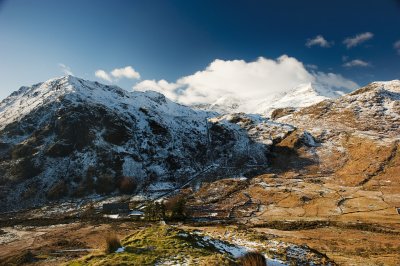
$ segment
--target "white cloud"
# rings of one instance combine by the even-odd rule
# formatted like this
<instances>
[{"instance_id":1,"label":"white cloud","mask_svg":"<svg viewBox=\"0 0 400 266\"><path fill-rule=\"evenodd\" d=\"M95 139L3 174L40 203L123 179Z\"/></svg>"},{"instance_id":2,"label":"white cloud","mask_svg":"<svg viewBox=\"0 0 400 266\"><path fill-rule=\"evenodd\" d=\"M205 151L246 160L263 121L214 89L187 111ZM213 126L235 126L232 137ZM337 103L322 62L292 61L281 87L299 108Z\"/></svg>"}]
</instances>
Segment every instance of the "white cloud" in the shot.
<instances>
[{"instance_id":1,"label":"white cloud","mask_svg":"<svg viewBox=\"0 0 400 266\"><path fill-rule=\"evenodd\" d=\"M393 46L395 50L396 50L399 55L400 55L400 40L396 41L398 42L395 42Z\"/></svg>"},{"instance_id":2,"label":"white cloud","mask_svg":"<svg viewBox=\"0 0 400 266\"><path fill-rule=\"evenodd\" d=\"M353 37L349 37L344 40L343 42L346 46L348 49L353 47L357 46L362 43L373 38L374 34L370 32L366 32L357 35Z\"/></svg>"},{"instance_id":3,"label":"white cloud","mask_svg":"<svg viewBox=\"0 0 400 266\"><path fill-rule=\"evenodd\" d=\"M333 44L333 42L329 42L321 35L317 35L316 37L307 40L306 45L307 47L318 46L322 47L327 48L331 47Z\"/></svg>"},{"instance_id":4,"label":"white cloud","mask_svg":"<svg viewBox=\"0 0 400 266\"><path fill-rule=\"evenodd\" d=\"M139 72L135 71L132 66L125 66L127 67L120 68L116 68L114 69L110 72L109 73L105 71L100 69L95 71L95 76L101 79L105 80L109 82L115 82L119 80L121 78L136 79L140 79L140 75Z\"/></svg>"},{"instance_id":5,"label":"white cloud","mask_svg":"<svg viewBox=\"0 0 400 266\"><path fill-rule=\"evenodd\" d=\"M338 89L344 89L350 91L351 91L359 87L359 85L353 81L350 80L345 78L339 74L330 73L318 72L313 74L315 78L315 83L328 87Z\"/></svg>"},{"instance_id":6,"label":"white cloud","mask_svg":"<svg viewBox=\"0 0 400 266\"><path fill-rule=\"evenodd\" d=\"M226 94L233 94L237 97L242 98L250 97L252 98L265 97L265 92L272 93L278 92L283 89L293 87L299 84L312 79L311 74L304 68L303 64L294 58L284 55L275 60L268 59L261 57L253 62L246 62L242 60L225 61L221 60L214 60L204 71L199 71L192 75L181 78L176 82L186 87L186 89L180 97L180 100L186 103L203 102L201 101L215 100Z\"/></svg>"},{"instance_id":7,"label":"white cloud","mask_svg":"<svg viewBox=\"0 0 400 266\"><path fill-rule=\"evenodd\" d=\"M66 75L74 75L71 70L70 67L69 67L62 63L59 63L58 65L61 69L62 72Z\"/></svg>"},{"instance_id":8,"label":"white cloud","mask_svg":"<svg viewBox=\"0 0 400 266\"><path fill-rule=\"evenodd\" d=\"M165 80L163 79L158 81L152 80L145 80L139 83L134 86L135 89L141 91L151 90L159 92L163 94L170 99L174 101L178 101L178 96L176 92L176 91L179 87L179 85L175 83L169 83Z\"/></svg>"},{"instance_id":9,"label":"white cloud","mask_svg":"<svg viewBox=\"0 0 400 266\"><path fill-rule=\"evenodd\" d=\"M136 79L140 79L140 74L136 71L130 66L127 66L123 68L117 68L111 71L111 75L116 78L121 78Z\"/></svg>"},{"instance_id":10,"label":"white cloud","mask_svg":"<svg viewBox=\"0 0 400 266\"><path fill-rule=\"evenodd\" d=\"M345 63L345 64L342 65L345 67L368 67L372 65L370 63L359 59L355 59Z\"/></svg>"},{"instance_id":11,"label":"white cloud","mask_svg":"<svg viewBox=\"0 0 400 266\"><path fill-rule=\"evenodd\" d=\"M106 81L111 82L112 82L112 80L109 74L105 71L100 69L101 70L96 70L95 72L95 76Z\"/></svg>"},{"instance_id":12,"label":"white cloud","mask_svg":"<svg viewBox=\"0 0 400 266\"><path fill-rule=\"evenodd\" d=\"M316 83L333 88L343 88L348 90L352 90L358 87L356 83L341 76L332 73L314 72L309 72L302 63L295 58L284 55L275 60L261 57L254 61L250 62L246 62L243 60L214 60L206 69L197 72L191 75L180 78L175 83L170 83L164 80L157 81L153 80L145 80L132 87L136 90L144 91L147 90L154 90L164 94L169 98L180 103L187 105L213 103L219 99L228 96L233 98L251 100L255 101L270 98L294 88L301 84L310 83Z\"/></svg>"}]
</instances>

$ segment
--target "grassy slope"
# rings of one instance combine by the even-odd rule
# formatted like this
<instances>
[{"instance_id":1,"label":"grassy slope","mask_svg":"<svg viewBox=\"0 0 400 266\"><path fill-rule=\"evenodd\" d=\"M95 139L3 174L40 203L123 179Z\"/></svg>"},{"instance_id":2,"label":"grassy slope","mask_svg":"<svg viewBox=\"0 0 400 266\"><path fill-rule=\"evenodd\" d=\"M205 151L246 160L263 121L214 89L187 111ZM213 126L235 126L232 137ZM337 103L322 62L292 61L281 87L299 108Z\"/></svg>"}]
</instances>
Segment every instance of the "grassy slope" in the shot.
<instances>
[{"instance_id":1,"label":"grassy slope","mask_svg":"<svg viewBox=\"0 0 400 266\"><path fill-rule=\"evenodd\" d=\"M162 263L173 262L174 264L187 262L185 263L200 265L234 265L234 260L225 254L221 254L211 246L200 247L193 238L181 237L187 235L184 231L168 226L152 226L138 231L122 240L121 243L125 248L125 252L108 254L102 253L92 254L76 261L71 262L67 264L68 266L89 265L154 265L158 263Z\"/></svg>"}]
</instances>

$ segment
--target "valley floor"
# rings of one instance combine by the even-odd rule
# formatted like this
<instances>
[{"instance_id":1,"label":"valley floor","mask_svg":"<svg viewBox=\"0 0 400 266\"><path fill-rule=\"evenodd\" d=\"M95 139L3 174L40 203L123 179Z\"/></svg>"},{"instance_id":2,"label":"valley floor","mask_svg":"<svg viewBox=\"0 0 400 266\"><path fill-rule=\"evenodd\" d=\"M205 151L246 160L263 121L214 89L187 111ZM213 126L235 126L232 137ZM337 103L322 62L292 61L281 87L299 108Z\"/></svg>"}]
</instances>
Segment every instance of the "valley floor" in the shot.
<instances>
[{"instance_id":1,"label":"valley floor","mask_svg":"<svg viewBox=\"0 0 400 266\"><path fill-rule=\"evenodd\" d=\"M367 224L357 227L350 223L343 222L339 223L291 222L290 224L277 221L263 226L252 226L217 224L210 225L192 224L177 224L170 226L152 225L142 222L110 220L63 223L61 219L58 224L40 226L33 224L28 224L2 227L0 237L0 265L19 265L25 262L29 262L33 265L57 265L61 264L78 265L110 265L119 259L128 260L127 255L105 255L103 251L105 247L105 238L110 232L114 232L120 239L124 239L121 244L133 242L136 246L130 247L136 249L135 260L139 258L150 265L155 265L151 262L166 253L158 250L159 243L164 240L169 249L175 249L178 253L181 247L189 244L177 242L168 242L171 237L178 235L193 234L197 236L202 236L201 245L206 245L204 240L213 241L216 252L210 252L210 247L204 250L198 245L191 248L197 258L196 264L204 261L211 265L234 265L228 249L239 252L243 247L263 251L271 258L270 265L290 265L290 252L296 252L322 263L326 263L331 260L340 265L400 265L400 224L394 224ZM159 261L159 265L172 265L175 261L165 262ZM151 256L145 252L136 250L153 250ZM180 255L174 260L185 259L184 253ZM169 235L163 234L165 230L172 230ZM310 247L303 250L304 245ZM326 259L323 254L327 255Z\"/></svg>"}]
</instances>

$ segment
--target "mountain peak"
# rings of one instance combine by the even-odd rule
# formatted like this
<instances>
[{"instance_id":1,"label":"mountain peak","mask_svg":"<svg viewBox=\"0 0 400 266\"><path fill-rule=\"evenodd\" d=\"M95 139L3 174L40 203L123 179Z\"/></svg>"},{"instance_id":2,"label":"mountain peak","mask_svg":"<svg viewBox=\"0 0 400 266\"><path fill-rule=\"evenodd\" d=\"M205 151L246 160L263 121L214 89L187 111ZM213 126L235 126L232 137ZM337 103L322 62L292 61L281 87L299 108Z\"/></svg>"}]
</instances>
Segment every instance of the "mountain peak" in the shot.
<instances>
[{"instance_id":1,"label":"mountain peak","mask_svg":"<svg viewBox=\"0 0 400 266\"><path fill-rule=\"evenodd\" d=\"M378 84L384 86L400 86L400 80L398 79L394 79L396 80L382 81L377 81L370 83L373 84Z\"/></svg>"},{"instance_id":2,"label":"mountain peak","mask_svg":"<svg viewBox=\"0 0 400 266\"><path fill-rule=\"evenodd\" d=\"M142 92L136 91L130 92L114 85L106 85L96 82L86 80L70 75L68 75L47 80L47 81L33 85L29 87L22 87L17 91L13 93L0 103L0 130L8 124L21 119L26 115L38 108L45 107L49 109L60 108L67 105L77 106L83 103L104 107L119 112L123 114L127 112L127 108L133 108L133 106L150 106L153 108L161 109L165 112L171 115L188 115L189 107L183 111L182 106L172 102L166 98L163 94L152 91Z\"/></svg>"},{"instance_id":3,"label":"mountain peak","mask_svg":"<svg viewBox=\"0 0 400 266\"><path fill-rule=\"evenodd\" d=\"M380 81L371 83L371 85L380 86L380 88L388 91L395 92L400 92L400 80L393 80L389 81Z\"/></svg>"},{"instance_id":4,"label":"mountain peak","mask_svg":"<svg viewBox=\"0 0 400 266\"><path fill-rule=\"evenodd\" d=\"M373 82L364 87L360 88L349 94L349 95L353 96L358 95L362 95L364 96L372 94L379 94L383 92L395 93L399 93L400 91L400 80L394 80L390 81L381 81Z\"/></svg>"},{"instance_id":5,"label":"mountain peak","mask_svg":"<svg viewBox=\"0 0 400 266\"><path fill-rule=\"evenodd\" d=\"M308 83L301 84L293 88L282 93L278 94L273 97L260 102L257 106L257 113L262 113L270 115L274 109L291 107L296 108L306 107L320 102L324 100L337 98L345 94L345 91L337 90L337 91L319 84L315 84L310 82Z\"/></svg>"},{"instance_id":6,"label":"mountain peak","mask_svg":"<svg viewBox=\"0 0 400 266\"><path fill-rule=\"evenodd\" d=\"M209 104L195 105L196 108L216 111L220 113L235 113L240 112L261 114L270 115L275 109L288 107L297 108L306 107L327 99L335 99L344 95L350 91L339 89L330 88L321 84L317 84L312 82L303 83L290 89L286 89L281 92L276 92L269 95L264 98L250 99L240 99L231 95L226 95Z\"/></svg>"},{"instance_id":7,"label":"mountain peak","mask_svg":"<svg viewBox=\"0 0 400 266\"><path fill-rule=\"evenodd\" d=\"M92 82L69 75L68 75L47 80L47 81L33 85L29 87L22 87L3 100L0 104L0 128L2 128L9 123L18 120L37 108L50 105L61 105L67 103L72 104L76 104L83 101L88 101L109 104L113 102L118 98L124 97L128 97L129 92L115 86L109 86L101 84L97 82Z\"/></svg>"},{"instance_id":8,"label":"mountain peak","mask_svg":"<svg viewBox=\"0 0 400 266\"><path fill-rule=\"evenodd\" d=\"M302 109L290 116L283 117L277 121L303 126L313 127L320 132L334 128L342 130L344 132L356 131L360 134L375 138L398 139L399 134L400 100L400 81L398 80L383 82L374 82L351 93L334 100L321 102Z\"/></svg>"}]
</instances>

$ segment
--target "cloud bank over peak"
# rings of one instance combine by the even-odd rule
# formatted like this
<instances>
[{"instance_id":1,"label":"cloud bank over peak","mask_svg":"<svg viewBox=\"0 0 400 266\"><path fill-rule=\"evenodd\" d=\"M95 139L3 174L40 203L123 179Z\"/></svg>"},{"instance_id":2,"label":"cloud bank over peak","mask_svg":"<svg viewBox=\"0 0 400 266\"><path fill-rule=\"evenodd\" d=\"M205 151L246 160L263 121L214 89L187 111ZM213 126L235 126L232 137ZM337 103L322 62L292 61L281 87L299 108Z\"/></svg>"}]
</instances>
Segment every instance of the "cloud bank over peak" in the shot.
<instances>
[{"instance_id":1,"label":"cloud bank over peak","mask_svg":"<svg viewBox=\"0 0 400 266\"><path fill-rule=\"evenodd\" d=\"M288 91L302 84L307 84L311 83L335 89L339 89L352 90L358 87L356 83L337 74L320 72L309 72L302 62L293 57L283 55L276 59L271 59L260 57L256 60L251 62L247 62L243 60L215 60L203 70L197 72L191 75L179 78L176 82L171 83L164 80L144 80L133 87L133 89L141 91L152 90L162 93L169 98L180 103L188 105L201 104L210 104L224 97L231 97L236 99L247 100L250 102L272 98L277 95Z\"/></svg>"}]
</instances>

